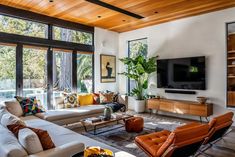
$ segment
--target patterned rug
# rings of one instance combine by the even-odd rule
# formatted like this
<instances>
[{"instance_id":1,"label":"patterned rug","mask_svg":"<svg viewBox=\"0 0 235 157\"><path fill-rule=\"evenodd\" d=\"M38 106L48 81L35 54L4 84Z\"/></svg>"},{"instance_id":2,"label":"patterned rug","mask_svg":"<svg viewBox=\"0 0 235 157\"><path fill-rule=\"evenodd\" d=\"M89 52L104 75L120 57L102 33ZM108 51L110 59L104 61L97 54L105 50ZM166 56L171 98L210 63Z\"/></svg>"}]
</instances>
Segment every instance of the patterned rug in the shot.
<instances>
[{"instance_id":1,"label":"patterned rug","mask_svg":"<svg viewBox=\"0 0 235 157\"><path fill-rule=\"evenodd\" d=\"M138 157L147 157L147 156L134 142L134 138L139 135L142 135L152 133L152 132L164 130L164 129L172 131L173 130L177 127L189 122L190 121L180 119L162 116L153 115L145 114L140 115L142 114L137 115L135 114L137 116L142 116L144 119L144 130L140 133L130 133L126 132L124 127L116 129L115 130L114 128L118 125L105 127L98 130L96 131L101 132L112 129L114 130L102 133L97 135L92 135L93 131L87 132L82 132L82 134L96 140L116 148L130 153ZM133 113L128 113L131 114Z\"/></svg>"}]
</instances>

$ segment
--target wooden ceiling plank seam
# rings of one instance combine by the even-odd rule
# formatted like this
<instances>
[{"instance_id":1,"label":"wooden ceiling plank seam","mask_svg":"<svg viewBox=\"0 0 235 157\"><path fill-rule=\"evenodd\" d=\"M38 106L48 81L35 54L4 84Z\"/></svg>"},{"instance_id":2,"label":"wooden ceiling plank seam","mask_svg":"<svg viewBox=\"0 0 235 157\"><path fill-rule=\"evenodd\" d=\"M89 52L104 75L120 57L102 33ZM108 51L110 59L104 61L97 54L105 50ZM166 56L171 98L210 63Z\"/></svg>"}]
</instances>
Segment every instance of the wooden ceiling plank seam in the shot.
<instances>
[{"instance_id":1,"label":"wooden ceiling plank seam","mask_svg":"<svg viewBox=\"0 0 235 157\"><path fill-rule=\"evenodd\" d=\"M207 13L214 12L212 11L217 11L225 9L229 7L235 7L235 4L231 5L230 3L229 5L225 4L226 5L220 6L220 8L216 7L218 8L213 8L209 10L205 10L200 12L196 11L195 12L191 12L188 14L183 15L181 14L175 16L171 16L167 18L164 18L153 21L147 25L144 23L135 28L132 27L132 31L133 30L141 28L148 26L157 25L155 24L160 24L176 20L188 17L196 16L197 15L201 15ZM126 29L126 27L123 27L119 29L118 28L118 32L122 32L131 31L128 29Z\"/></svg>"},{"instance_id":2,"label":"wooden ceiling plank seam","mask_svg":"<svg viewBox=\"0 0 235 157\"><path fill-rule=\"evenodd\" d=\"M156 20L167 17L168 16L172 16L172 14L174 15L178 13L182 13L182 15L185 11L189 10L193 10L199 7L200 8L204 7L201 5L194 5L194 8L192 8L190 7L183 10L181 9L177 9L177 8L174 10L169 11L171 12L166 12L168 13L164 15L163 12L161 16L152 16L148 17L147 21L148 20ZM129 24L122 24L124 25L115 26L117 27L110 28L110 30L117 29L120 27L125 27ZM210 4L212 3L206 4L204 4L204 6L207 5L206 6L210 5L208 6L213 5L218 5L218 1L214 2L216 3ZM137 25L143 22L141 21L137 21L134 23L132 23L132 25ZM222 2L219 3L220 5L224 3ZM131 23L129 23L130 26Z\"/></svg>"}]
</instances>

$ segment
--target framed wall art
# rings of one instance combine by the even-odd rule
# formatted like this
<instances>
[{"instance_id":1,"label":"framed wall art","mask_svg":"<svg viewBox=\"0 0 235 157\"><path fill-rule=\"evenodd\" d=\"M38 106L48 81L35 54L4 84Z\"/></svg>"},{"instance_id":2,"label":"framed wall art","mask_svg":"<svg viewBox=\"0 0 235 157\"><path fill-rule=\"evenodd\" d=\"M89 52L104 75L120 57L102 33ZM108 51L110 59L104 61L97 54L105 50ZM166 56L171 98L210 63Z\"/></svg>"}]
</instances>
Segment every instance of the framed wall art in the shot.
<instances>
[{"instance_id":1,"label":"framed wall art","mask_svg":"<svg viewBox=\"0 0 235 157\"><path fill-rule=\"evenodd\" d=\"M101 54L100 57L100 67L101 83L117 82L116 81L116 56L110 55Z\"/></svg>"}]
</instances>

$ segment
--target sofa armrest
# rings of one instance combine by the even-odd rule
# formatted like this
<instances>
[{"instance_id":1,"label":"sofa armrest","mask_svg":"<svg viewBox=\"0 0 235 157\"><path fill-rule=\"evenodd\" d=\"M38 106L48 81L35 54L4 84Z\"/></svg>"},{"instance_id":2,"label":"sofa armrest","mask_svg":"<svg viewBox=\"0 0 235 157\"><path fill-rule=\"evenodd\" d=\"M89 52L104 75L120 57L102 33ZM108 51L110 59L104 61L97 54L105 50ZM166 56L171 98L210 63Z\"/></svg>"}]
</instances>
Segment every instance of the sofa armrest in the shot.
<instances>
[{"instance_id":1,"label":"sofa armrest","mask_svg":"<svg viewBox=\"0 0 235 157\"><path fill-rule=\"evenodd\" d=\"M74 142L76 141L72 142L59 146L55 148L40 152L35 154L29 155L29 157L71 157L76 154L79 153L83 152L85 148L84 144L79 142Z\"/></svg>"},{"instance_id":2,"label":"sofa armrest","mask_svg":"<svg viewBox=\"0 0 235 157\"><path fill-rule=\"evenodd\" d=\"M128 102L128 96L127 95L123 95L119 94L118 97L118 103L123 104L126 106L127 106Z\"/></svg>"}]
</instances>

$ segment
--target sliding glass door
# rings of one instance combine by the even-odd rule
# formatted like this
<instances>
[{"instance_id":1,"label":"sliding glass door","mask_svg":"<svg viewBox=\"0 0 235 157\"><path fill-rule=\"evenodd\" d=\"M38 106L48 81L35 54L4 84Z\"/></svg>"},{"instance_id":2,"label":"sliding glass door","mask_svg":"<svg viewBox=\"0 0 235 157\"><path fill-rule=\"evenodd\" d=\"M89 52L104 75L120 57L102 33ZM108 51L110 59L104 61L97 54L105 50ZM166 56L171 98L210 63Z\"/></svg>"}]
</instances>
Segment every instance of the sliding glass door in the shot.
<instances>
[{"instance_id":1,"label":"sliding glass door","mask_svg":"<svg viewBox=\"0 0 235 157\"><path fill-rule=\"evenodd\" d=\"M0 42L0 103L7 100L14 98L14 97L16 93L16 46L12 46L8 44L1 44Z\"/></svg>"},{"instance_id":2,"label":"sliding glass door","mask_svg":"<svg viewBox=\"0 0 235 157\"><path fill-rule=\"evenodd\" d=\"M77 54L77 60L76 58L77 66L77 92L82 93L91 93L93 90L93 55L91 54Z\"/></svg>"},{"instance_id":3,"label":"sliding glass door","mask_svg":"<svg viewBox=\"0 0 235 157\"><path fill-rule=\"evenodd\" d=\"M53 89L53 104L55 108L55 98L60 96L64 93L62 92L72 92L72 53L71 51L61 50L53 50Z\"/></svg>"},{"instance_id":4,"label":"sliding glass door","mask_svg":"<svg viewBox=\"0 0 235 157\"><path fill-rule=\"evenodd\" d=\"M47 108L47 59L47 49L42 49L38 47L33 47L23 46L23 96L28 97L34 96L39 100L40 100L42 105L46 108Z\"/></svg>"}]
</instances>

